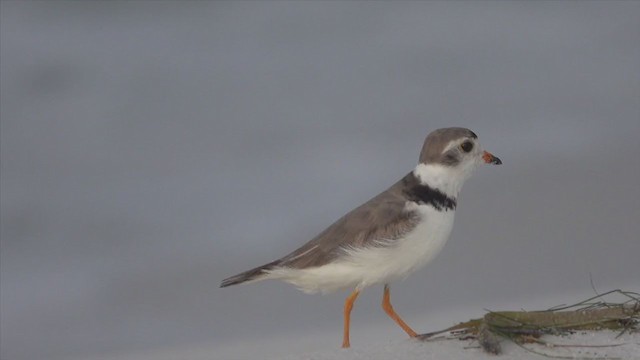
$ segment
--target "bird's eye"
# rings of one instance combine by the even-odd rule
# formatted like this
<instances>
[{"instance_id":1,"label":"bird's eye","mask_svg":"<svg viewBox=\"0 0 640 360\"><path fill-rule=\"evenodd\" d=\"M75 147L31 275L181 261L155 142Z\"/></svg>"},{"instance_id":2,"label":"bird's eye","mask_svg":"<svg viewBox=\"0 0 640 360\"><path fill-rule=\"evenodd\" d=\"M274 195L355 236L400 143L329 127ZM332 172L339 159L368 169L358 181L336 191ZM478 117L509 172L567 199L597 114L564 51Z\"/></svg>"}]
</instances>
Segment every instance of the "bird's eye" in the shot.
<instances>
[{"instance_id":1,"label":"bird's eye","mask_svg":"<svg viewBox=\"0 0 640 360\"><path fill-rule=\"evenodd\" d=\"M473 148L473 143L469 141L464 141L460 146L460 147L463 151L467 153L471 151Z\"/></svg>"}]
</instances>

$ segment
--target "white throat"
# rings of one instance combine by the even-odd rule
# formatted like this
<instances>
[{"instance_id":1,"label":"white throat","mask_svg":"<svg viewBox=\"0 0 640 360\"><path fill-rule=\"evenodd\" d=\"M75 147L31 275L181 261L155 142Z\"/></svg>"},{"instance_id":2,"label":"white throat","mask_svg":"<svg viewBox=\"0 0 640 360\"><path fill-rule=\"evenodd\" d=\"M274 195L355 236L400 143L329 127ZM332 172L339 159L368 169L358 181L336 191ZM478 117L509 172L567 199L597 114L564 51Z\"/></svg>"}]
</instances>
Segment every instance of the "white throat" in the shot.
<instances>
[{"instance_id":1,"label":"white throat","mask_svg":"<svg viewBox=\"0 0 640 360\"><path fill-rule=\"evenodd\" d=\"M427 164L419 163L413 171L413 174L417 177L421 184L429 186L440 191L446 195L455 199L458 195L465 181L470 175L471 171L462 171L458 168L445 166L437 164Z\"/></svg>"}]
</instances>

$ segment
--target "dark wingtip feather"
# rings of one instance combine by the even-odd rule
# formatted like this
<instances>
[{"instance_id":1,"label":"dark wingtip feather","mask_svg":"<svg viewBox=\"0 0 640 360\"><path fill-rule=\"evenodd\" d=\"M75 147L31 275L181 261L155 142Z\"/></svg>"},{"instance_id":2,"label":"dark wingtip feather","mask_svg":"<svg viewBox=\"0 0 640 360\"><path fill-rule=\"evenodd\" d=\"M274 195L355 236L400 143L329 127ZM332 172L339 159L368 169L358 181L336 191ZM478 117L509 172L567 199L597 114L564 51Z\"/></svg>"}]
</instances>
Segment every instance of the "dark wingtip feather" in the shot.
<instances>
[{"instance_id":1,"label":"dark wingtip feather","mask_svg":"<svg viewBox=\"0 0 640 360\"><path fill-rule=\"evenodd\" d=\"M243 282L248 281L249 279L242 276L240 276L244 274L238 274L240 275L233 276L225 279L221 281L220 288L222 288L227 287L233 285L239 284Z\"/></svg>"},{"instance_id":2,"label":"dark wingtip feather","mask_svg":"<svg viewBox=\"0 0 640 360\"><path fill-rule=\"evenodd\" d=\"M250 270L244 272L230 277L225 279L221 281L220 288L222 288L243 283L255 279L264 273L264 271L273 268L280 261L278 260L273 262L272 262Z\"/></svg>"}]
</instances>

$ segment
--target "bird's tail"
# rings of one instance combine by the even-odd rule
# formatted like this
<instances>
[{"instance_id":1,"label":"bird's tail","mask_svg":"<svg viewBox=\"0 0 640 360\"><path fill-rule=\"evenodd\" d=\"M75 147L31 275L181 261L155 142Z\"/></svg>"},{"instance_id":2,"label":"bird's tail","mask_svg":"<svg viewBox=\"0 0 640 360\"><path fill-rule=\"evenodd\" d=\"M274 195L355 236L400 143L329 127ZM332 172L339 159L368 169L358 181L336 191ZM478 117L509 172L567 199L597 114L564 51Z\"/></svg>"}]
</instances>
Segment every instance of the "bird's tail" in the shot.
<instances>
[{"instance_id":1,"label":"bird's tail","mask_svg":"<svg viewBox=\"0 0 640 360\"><path fill-rule=\"evenodd\" d=\"M220 288L243 283L248 282L254 280L259 280L259 277L264 274L264 270L269 270L275 267L275 266L281 261L277 260L272 262L238 274L225 279L221 283Z\"/></svg>"}]
</instances>

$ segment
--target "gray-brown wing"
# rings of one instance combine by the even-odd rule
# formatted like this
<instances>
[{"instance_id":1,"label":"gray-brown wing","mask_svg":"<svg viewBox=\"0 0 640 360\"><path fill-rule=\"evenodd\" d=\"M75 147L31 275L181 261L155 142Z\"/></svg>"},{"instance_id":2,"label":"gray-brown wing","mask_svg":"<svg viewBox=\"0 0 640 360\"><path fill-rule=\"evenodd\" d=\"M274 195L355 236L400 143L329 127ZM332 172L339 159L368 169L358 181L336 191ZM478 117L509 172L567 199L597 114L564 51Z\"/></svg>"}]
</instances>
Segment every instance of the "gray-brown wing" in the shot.
<instances>
[{"instance_id":1,"label":"gray-brown wing","mask_svg":"<svg viewBox=\"0 0 640 360\"><path fill-rule=\"evenodd\" d=\"M419 220L418 213L405 210L406 199L402 194L400 181L386 191L373 198L364 204L345 215L303 246L281 259L276 265L297 268L304 268L320 266L326 264L342 254L342 248L356 248L379 245L375 240L393 240L399 238L408 231L412 229Z\"/></svg>"}]
</instances>

